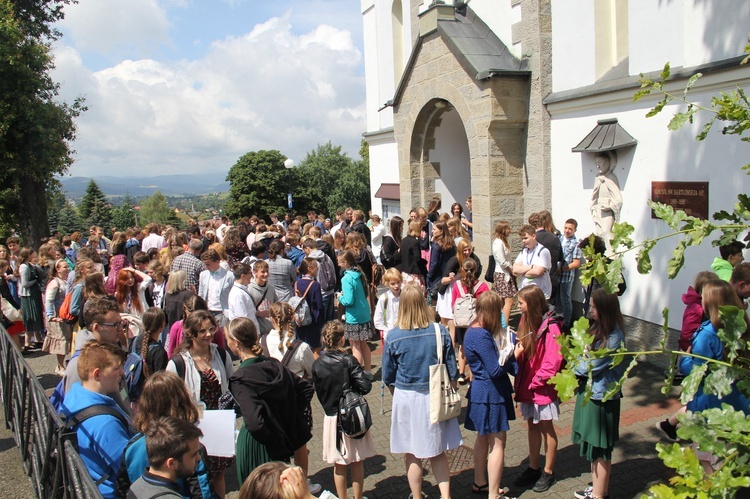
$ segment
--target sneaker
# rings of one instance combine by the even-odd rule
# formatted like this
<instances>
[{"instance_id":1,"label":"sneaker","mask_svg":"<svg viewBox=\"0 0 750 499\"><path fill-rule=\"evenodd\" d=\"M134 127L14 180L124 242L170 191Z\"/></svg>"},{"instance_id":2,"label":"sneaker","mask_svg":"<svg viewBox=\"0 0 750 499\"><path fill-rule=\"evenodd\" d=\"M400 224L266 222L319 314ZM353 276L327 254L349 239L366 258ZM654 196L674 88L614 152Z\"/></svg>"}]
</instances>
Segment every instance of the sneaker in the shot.
<instances>
[{"instance_id":1,"label":"sneaker","mask_svg":"<svg viewBox=\"0 0 750 499\"><path fill-rule=\"evenodd\" d=\"M515 480L514 485L520 487L525 487L536 483L539 479L542 473L541 469L533 469L529 467Z\"/></svg>"},{"instance_id":2,"label":"sneaker","mask_svg":"<svg viewBox=\"0 0 750 499\"><path fill-rule=\"evenodd\" d=\"M574 497L577 499L585 499L590 498L593 492L593 486L589 486L584 489L585 490L579 491L574 492Z\"/></svg>"},{"instance_id":3,"label":"sneaker","mask_svg":"<svg viewBox=\"0 0 750 499\"><path fill-rule=\"evenodd\" d=\"M593 491L593 487L589 486L585 490L581 491L575 491L574 496L578 499L594 499ZM609 499L609 494L605 493L601 499Z\"/></svg>"},{"instance_id":4,"label":"sneaker","mask_svg":"<svg viewBox=\"0 0 750 499\"><path fill-rule=\"evenodd\" d=\"M536 492L543 492L549 489L556 481L554 473L550 473L542 472L540 478L536 482L532 490Z\"/></svg>"},{"instance_id":5,"label":"sneaker","mask_svg":"<svg viewBox=\"0 0 750 499\"><path fill-rule=\"evenodd\" d=\"M57 366L54 371L55 375L60 376L62 376L61 377L65 375L65 368L63 368L59 366Z\"/></svg>"},{"instance_id":6,"label":"sneaker","mask_svg":"<svg viewBox=\"0 0 750 499\"><path fill-rule=\"evenodd\" d=\"M309 480L307 480L307 484L310 494L315 495L316 495L321 492L322 488L321 484L313 483Z\"/></svg>"},{"instance_id":7,"label":"sneaker","mask_svg":"<svg viewBox=\"0 0 750 499\"><path fill-rule=\"evenodd\" d=\"M667 418L663 421L657 423L656 428L668 439L673 441L677 441L678 439L676 432L677 427L671 424Z\"/></svg>"}]
</instances>

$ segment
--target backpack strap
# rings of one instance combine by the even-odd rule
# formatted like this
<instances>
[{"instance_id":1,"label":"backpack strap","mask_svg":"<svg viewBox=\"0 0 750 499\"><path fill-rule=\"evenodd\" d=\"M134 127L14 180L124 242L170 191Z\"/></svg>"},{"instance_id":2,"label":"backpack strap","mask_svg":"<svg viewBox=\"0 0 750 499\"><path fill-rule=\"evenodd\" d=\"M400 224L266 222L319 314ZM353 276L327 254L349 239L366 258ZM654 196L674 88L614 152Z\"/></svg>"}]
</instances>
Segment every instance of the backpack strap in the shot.
<instances>
[{"instance_id":1,"label":"backpack strap","mask_svg":"<svg viewBox=\"0 0 750 499\"><path fill-rule=\"evenodd\" d=\"M481 284L480 280L479 282L478 280L474 287L472 293L472 295L473 297L476 293L478 289Z\"/></svg>"},{"instance_id":2,"label":"backpack strap","mask_svg":"<svg viewBox=\"0 0 750 499\"><path fill-rule=\"evenodd\" d=\"M185 378L186 367L184 359L181 354L176 354L171 359L175 365L176 370L179 377L184 380Z\"/></svg>"},{"instance_id":3,"label":"backpack strap","mask_svg":"<svg viewBox=\"0 0 750 499\"><path fill-rule=\"evenodd\" d=\"M93 405L76 412L66 418L66 426L69 428L78 425L91 418L102 415L109 415L115 417L126 428L130 428L130 423L124 415L118 410L110 406L102 404Z\"/></svg>"},{"instance_id":4,"label":"backpack strap","mask_svg":"<svg viewBox=\"0 0 750 499\"><path fill-rule=\"evenodd\" d=\"M287 350L284 355L280 363L286 367L287 367L293 356L296 351L303 342L298 339L293 339L291 346Z\"/></svg>"},{"instance_id":5,"label":"backpack strap","mask_svg":"<svg viewBox=\"0 0 750 499\"><path fill-rule=\"evenodd\" d=\"M265 298L268 291L268 287L269 285L267 282L266 287L266 289L265 289L263 294L258 302L254 302L255 308L257 309L260 304L261 303L262 303Z\"/></svg>"},{"instance_id":6,"label":"backpack strap","mask_svg":"<svg viewBox=\"0 0 750 499\"><path fill-rule=\"evenodd\" d=\"M308 284L308 285L304 292L301 296L302 299L304 300L308 292L311 287L312 281ZM297 286L297 282L295 282L294 287L295 293L298 297L299 296L299 292Z\"/></svg>"},{"instance_id":7,"label":"backpack strap","mask_svg":"<svg viewBox=\"0 0 750 499\"><path fill-rule=\"evenodd\" d=\"M217 349L221 358L223 365L226 366L227 354L226 350L222 348L217 346Z\"/></svg>"}]
</instances>

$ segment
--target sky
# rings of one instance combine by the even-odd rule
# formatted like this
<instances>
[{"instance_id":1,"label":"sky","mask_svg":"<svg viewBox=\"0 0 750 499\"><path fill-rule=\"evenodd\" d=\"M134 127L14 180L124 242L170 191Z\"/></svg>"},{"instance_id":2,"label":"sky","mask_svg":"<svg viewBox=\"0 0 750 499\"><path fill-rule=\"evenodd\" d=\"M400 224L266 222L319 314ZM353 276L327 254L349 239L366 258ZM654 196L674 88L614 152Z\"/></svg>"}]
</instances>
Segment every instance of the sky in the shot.
<instances>
[{"instance_id":1,"label":"sky","mask_svg":"<svg viewBox=\"0 0 750 499\"><path fill-rule=\"evenodd\" d=\"M61 84L60 98L69 103L81 95L89 109L77 119L78 130L71 176L149 176L198 172L224 174L246 152L275 148L298 163L318 145L330 141L357 159L362 134L365 130L365 87L360 1L350 0L82 0L65 8L65 18L58 25L64 36L53 45L56 67L52 77Z\"/></svg>"}]
</instances>

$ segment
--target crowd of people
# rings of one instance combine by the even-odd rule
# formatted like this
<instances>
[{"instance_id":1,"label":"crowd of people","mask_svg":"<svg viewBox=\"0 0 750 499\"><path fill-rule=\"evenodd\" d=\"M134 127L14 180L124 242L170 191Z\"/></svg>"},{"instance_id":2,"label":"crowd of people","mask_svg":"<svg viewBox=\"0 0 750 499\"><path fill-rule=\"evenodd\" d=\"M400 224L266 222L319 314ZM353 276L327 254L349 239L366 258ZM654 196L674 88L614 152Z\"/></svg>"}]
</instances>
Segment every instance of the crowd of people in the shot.
<instances>
[{"instance_id":1,"label":"crowd of people","mask_svg":"<svg viewBox=\"0 0 750 499\"><path fill-rule=\"evenodd\" d=\"M514 259L508 239L514 230L506 220L496 223L490 259L484 265L474 252L471 198L442 214L438 197L426 208L414 208L407 221L396 215L385 224L378 216L349 208L336 213L335 221L313 212L295 219L270 214L268 223L254 215L233 223L225 217L183 230L151 224L104 236L103 228L92 226L86 239L79 233L51 237L37 250L23 246L15 235L0 246L0 289L5 327L23 353L36 348L55 355L61 380L51 402L77 431L80 455L104 497L225 497L224 471L234 465L242 486L239 497L310 497L322 488L307 479L313 420L321 420L323 461L332 465L336 496L348 499L348 472L355 499L364 497L364 460L376 454L370 431L352 437L341 428L342 401L349 392L367 395L374 379L369 341L383 341L382 381L393 393L389 450L403 454L411 497L422 498L423 462L428 459L443 499L451 496L447 452L464 442L457 417L434 423L431 413L430 371L442 358L454 387L469 384L463 429L476 433L472 492L497 499L509 493L502 483L506 437L517 412L528 424L529 466L512 485L544 493L554 485L560 400L549 380L563 368L559 338L569 331L574 315L571 294L584 247L605 254L606 244L595 236L578 240L576 220L568 219L559 233L547 211L532 214L517 232L524 246ZM591 464L592 486L575 494L580 498L608 498L612 454L618 435L621 392L605 394L625 369L608 357L583 357L571 367L582 382L574 412L572 440ZM750 294L750 264L742 262L742 244L721 247L720 275L703 271L683 298L687 306L680 347L706 358L722 360L720 306L741 304ZM584 291L594 350L622 348L626 338L618 294L609 294L595 282ZM196 426L206 411L231 409L242 417L233 457L209 455L200 441L204 428ZM736 388L725 398L700 393L681 412L703 410L726 402L747 413L747 400ZM658 425L668 438L677 439L678 414ZM686 356L679 365L685 375L706 360ZM514 305L521 313L516 331L507 325ZM316 395L325 414L316 417L310 405ZM711 455L700 454L707 470L717 466ZM594 387L587 404L583 399L586 384Z\"/></svg>"}]
</instances>

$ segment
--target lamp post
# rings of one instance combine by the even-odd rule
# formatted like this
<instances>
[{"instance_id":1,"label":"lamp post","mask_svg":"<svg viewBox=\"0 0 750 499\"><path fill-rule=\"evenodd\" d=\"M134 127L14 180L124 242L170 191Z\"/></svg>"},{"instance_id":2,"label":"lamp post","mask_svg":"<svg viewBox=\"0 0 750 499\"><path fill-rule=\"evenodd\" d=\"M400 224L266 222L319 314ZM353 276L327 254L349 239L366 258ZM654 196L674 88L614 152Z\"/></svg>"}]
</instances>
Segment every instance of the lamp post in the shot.
<instances>
[{"instance_id":1,"label":"lamp post","mask_svg":"<svg viewBox=\"0 0 750 499\"><path fill-rule=\"evenodd\" d=\"M287 198L287 204L289 212L290 218L291 219L293 214L292 211L293 206L292 183L292 170L295 166L294 160L287 158L284 162L284 166L288 171L288 182L289 186Z\"/></svg>"}]
</instances>

